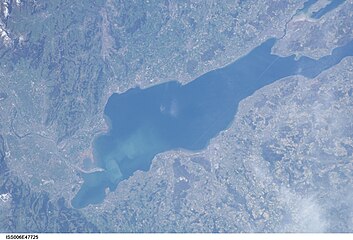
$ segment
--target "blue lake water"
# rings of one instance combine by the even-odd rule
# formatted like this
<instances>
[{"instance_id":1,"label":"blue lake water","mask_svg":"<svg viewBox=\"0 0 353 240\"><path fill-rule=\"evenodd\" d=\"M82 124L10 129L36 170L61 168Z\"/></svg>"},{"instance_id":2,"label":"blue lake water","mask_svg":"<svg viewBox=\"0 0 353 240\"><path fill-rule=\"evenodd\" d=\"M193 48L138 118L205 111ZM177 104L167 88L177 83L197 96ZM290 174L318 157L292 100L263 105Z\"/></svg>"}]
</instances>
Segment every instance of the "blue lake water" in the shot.
<instances>
[{"instance_id":1,"label":"blue lake water","mask_svg":"<svg viewBox=\"0 0 353 240\"><path fill-rule=\"evenodd\" d=\"M317 19L321 18L322 16L338 7L340 5L346 1L344 0L331 0L326 6L322 8L317 11L310 14L310 17ZM317 0L309 0L305 2L302 8L297 11L297 13L301 13L302 12L307 13L310 7L319 1Z\"/></svg>"},{"instance_id":2,"label":"blue lake water","mask_svg":"<svg viewBox=\"0 0 353 240\"><path fill-rule=\"evenodd\" d=\"M344 0L331 0L331 2L321 9L316 12L312 13L311 17L317 19L321 18L322 16L336 8L340 5L346 1Z\"/></svg>"},{"instance_id":3,"label":"blue lake water","mask_svg":"<svg viewBox=\"0 0 353 240\"><path fill-rule=\"evenodd\" d=\"M73 207L81 208L91 204L96 204L104 201L106 188L113 192L119 182L130 177L137 170L147 171L150 167L152 159L156 154L173 149L201 150L206 147L210 139L229 126L235 115L239 102L243 99L251 95L257 90L284 77L297 74L312 78L341 61L344 56L353 56L353 42L334 50L331 55L315 60L305 57L296 60L293 56L287 57L281 57L271 54L271 49L276 39L270 39L251 51L250 53L227 66L204 74L186 85L182 85L175 81L164 83L145 89L134 88L120 94L113 94L109 99L104 112L110 124L110 128L108 132L97 137L94 142L94 155L99 165L104 171L86 174L82 173L84 182L77 194L71 202Z\"/></svg>"},{"instance_id":4,"label":"blue lake water","mask_svg":"<svg viewBox=\"0 0 353 240\"><path fill-rule=\"evenodd\" d=\"M307 12L310 7L318 1L319 0L309 0L305 2L303 6L304 7L300 9L296 12L298 13L299 12Z\"/></svg>"}]
</instances>

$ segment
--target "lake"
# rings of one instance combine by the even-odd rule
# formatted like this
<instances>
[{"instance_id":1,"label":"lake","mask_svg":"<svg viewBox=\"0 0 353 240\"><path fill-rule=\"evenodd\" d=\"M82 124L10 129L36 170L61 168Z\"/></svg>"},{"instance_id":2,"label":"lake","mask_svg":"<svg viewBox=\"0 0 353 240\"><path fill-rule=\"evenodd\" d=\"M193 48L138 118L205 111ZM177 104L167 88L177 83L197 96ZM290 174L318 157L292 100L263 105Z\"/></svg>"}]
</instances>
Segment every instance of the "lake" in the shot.
<instances>
[{"instance_id":1,"label":"lake","mask_svg":"<svg viewBox=\"0 0 353 240\"><path fill-rule=\"evenodd\" d=\"M316 12L313 13L311 17L316 19L320 19L322 16L338 7L340 5L346 1L344 0L331 0L327 5Z\"/></svg>"},{"instance_id":2,"label":"lake","mask_svg":"<svg viewBox=\"0 0 353 240\"><path fill-rule=\"evenodd\" d=\"M194 151L201 150L206 147L210 139L229 126L234 118L239 102L261 88L287 76L299 74L311 78L338 63L345 57L353 55L353 42L334 50L331 55L315 60L305 57L297 59L293 56L287 57L281 57L271 54L271 48L275 43L276 39L269 39L245 56L222 68L211 71L199 77L186 85L182 85L175 81L171 81L144 89L134 88L120 94L114 94L109 98L104 111L105 116L109 122L110 128L107 133L97 136L93 144L95 160L104 171L89 173L81 173L84 180L81 188L71 202L72 206L76 208L82 208L90 204L97 204L102 202L106 195L106 190L114 191L119 182L132 176L137 170L148 171L154 156L159 153L174 149L184 149Z\"/></svg>"}]
</instances>

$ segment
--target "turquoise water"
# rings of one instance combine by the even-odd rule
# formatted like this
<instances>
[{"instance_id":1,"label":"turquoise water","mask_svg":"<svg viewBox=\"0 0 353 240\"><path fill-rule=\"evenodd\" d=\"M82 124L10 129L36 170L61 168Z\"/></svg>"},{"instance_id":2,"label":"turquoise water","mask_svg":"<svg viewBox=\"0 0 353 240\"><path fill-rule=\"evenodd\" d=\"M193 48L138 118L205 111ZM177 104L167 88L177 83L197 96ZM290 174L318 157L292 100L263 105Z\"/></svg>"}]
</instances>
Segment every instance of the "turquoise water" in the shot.
<instances>
[{"instance_id":1,"label":"turquoise water","mask_svg":"<svg viewBox=\"0 0 353 240\"><path fill-rule=\"evenodd\" d=\"M96 204L104 201L106 188L113 192L119 182L130 177L137 170L147 171L150 167L152 159L156 154L173 149L201 150L206 147L210 139L214 137L221 131L227 128L233 119L240 101L251 95L257 90L284 77L297 74L312 78L324 70L338 63L343 57L353 55L353 42L334 50L331 55L315 60L305 57L295 60L294 56L286 57L281 57L271 54L271 49L275 42L273 38L254 49L244 57L225 67L206 73L193 81L183 86L174 81L161 84L145 89L133 88L122 94L113 94L109 99L104 112L111 125L108 132L97 137L94 142L94 154L99 166L105 171L86 174L82 173L85 182L71 203L76 208L81 208L91 204Z\"/></svg>"}]
</instances>

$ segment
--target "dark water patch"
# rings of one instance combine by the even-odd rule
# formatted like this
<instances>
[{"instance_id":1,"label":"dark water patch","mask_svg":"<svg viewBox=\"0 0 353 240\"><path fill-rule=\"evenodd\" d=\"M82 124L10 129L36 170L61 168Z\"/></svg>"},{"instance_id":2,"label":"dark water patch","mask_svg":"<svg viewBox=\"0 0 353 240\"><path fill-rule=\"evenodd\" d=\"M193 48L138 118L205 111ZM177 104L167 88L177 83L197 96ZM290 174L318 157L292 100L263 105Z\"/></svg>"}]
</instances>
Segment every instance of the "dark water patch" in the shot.
<instances>
[{"instance_id":1,"label":"dark water patch","mask_svg":"<svg viewBox=\"0 0 353 240\"><path fill-rule=\"evenodd\" d=\"M320 18L324 15L333 10L346 1L344 0L331 0L331 2L324 7L319 10L316 12L312 13L311 17L315 19L319 19Z\"/></svg>"},{"instance_id":2,"label":"dark water patch","mask_svg":"<svg viewBox=\"0 0 353 240\"><path fill-rule=\"evenodd\" d=\"M275 162L283 160L284 154L280 153L278 153L276 149L280 147L278 143L274 142L267 142L261 145L262 152L262 156L264 160L269 162L272 164Z\"/></svg>"},{"instance_id":3,"label":"dark water patch","mask_svg":"<svg viewBox=\"0 0 353 240\"><path fill-rule=\"evenodd\" d=\"M276 39L270 39L254 49L250 53L227 66L204 74L186 85L182 85L175 81L160 84L146 89L134 88L120 94L113 94L109 99L104 112L110 123L110 129L106 134L98 136L94 142L94 154L99 166L105 171L87 174L83 173L84 183L79 191L72 201L72 205L76 208L81 208L91 204L97 204L104 200L106 189L114 190L119 182L132 176L136 170L148 171L154 156L159 153L174 149L184 149L194 151L200 150L206 147L210 139L229 126L234 118L239 102L243 99L251 95L257 90L265 86L285 77L298 74L311 78L341 61L344 57L353 55L353 41L346 45L335 49L332 54L317 60L305 57L297 59L293 56L281 57L271 54L271 49Z\"/></svg>"},{"instance_id":4,"label":"dark water patch","mask_svg":"<svg viewBox=\"0 0 353 240\"><path fill-rule=\"evenodd\" d=\"M198 164L204 168L207 172L210 172L211 170L211 165L210 161L202 157L195 157L191 159L191 161Z\"/></svg>"},{"instance_id":5,"label":"dark water patch","mask_svg":"<svg viewBox=\"0 0 353 240\"><path fill-rule=\"evenodd\" d=\"M302 12L306 13L307 12L309 11L307 10L319 0L309 0L305 2L303 6L303 8L299 9L297 12L297 13Z\"/></svg>"},{"instance_id":6,"label":"dark water patch","mask_svg":"<svg viewBox=\"0 0 353 240\"><path fill-rule=\"evenodd\" d=\"M5 100L8 96L8 94L4 92L0 92L0 101Z\"/></svg>"},{"instance_id":7,"label":"dark water patch","mask_svg":"<svg viewBox=\"0 0 353 240\"><path fill-rule=\"evenodd\" d=\"M244 205L245 203L246 205L246 199L234 188L228 184L227 185L227 189L228 193L230 193L232 195L235 202L235 203Z\"/></svg>"},{"instance_id":8,"label":"dark water patch","mask_svg":"<svg viewBox=\"0 0 353 240\"><path fill-rule=\"evenodd\" d=\"M180 159L176 159L173 164L173 168L174 176L175 178L179 178L182 177L188 179L191 177L190 173L187 171L186 166L181 164Z\"/></svg>"}]
</instances>

